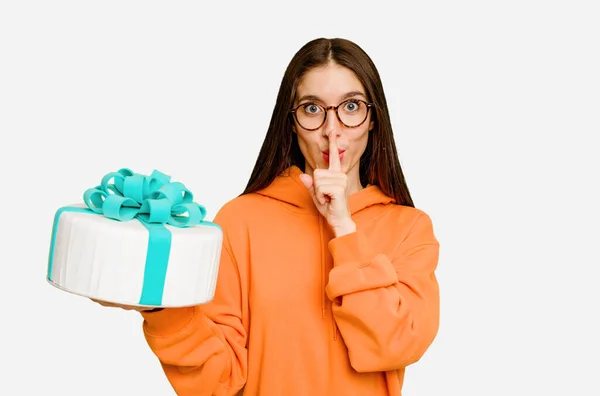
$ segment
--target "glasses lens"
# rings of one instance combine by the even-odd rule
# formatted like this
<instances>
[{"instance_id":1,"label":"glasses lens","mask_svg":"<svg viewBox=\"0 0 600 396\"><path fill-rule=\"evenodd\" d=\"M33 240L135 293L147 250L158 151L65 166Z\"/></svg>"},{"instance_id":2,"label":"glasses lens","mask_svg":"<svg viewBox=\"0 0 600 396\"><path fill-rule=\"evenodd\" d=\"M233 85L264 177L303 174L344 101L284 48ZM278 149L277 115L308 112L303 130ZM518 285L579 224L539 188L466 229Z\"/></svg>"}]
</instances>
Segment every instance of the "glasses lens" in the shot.
<instances>
[{"instance_id":1,"label":"glasses lens","mask_svg":"<svg viewBox=\"0 0 600 396\"><path fill-rule=\"evenodd\" d=\"M324 109L320 106L316 104L311 103L307 103L299 107L296 111L296 117L298 122L303 128L308 129L315 129L321 126L325 117L325 113Z\"/></svg>"},{"instance_id":2,"label":"glasses lens","mask_svg":"<svg viewBox=\"0 0 600 396\"><path fill-rule=\"evenodd\" d=\"M350 127L357 126L364 122L367 116L368 108L364 102L355 100L349 100L339 105L338 112L339 116L342 122L346 125Z\"/></svg>"}]
</instances>

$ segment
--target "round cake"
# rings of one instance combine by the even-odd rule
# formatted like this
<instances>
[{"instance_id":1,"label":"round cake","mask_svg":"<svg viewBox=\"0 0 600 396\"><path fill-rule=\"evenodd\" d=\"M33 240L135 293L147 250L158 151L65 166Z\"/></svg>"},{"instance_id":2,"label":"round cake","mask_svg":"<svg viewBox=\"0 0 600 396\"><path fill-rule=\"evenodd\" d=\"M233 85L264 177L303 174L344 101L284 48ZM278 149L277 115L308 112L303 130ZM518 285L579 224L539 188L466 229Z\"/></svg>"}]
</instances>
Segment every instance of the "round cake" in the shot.
<instances>
[{"instance_id":1,"label":"round cake","mask_svg":"<svg viewBox=\"0 0 600 396\"><path fill-rule=\"evenodd\" d=\"M99 186L84 192L84 203L61 207L56 212L52 229L47 278L52 285L62 290L85 297L119 304L153 307L181 307L206 303L214 297L223 236L220 227L215 223L204 221L205 209L193 201L193 195L180 183L170 183L170 177L157 171L148 176L136 174L125 168L106 175Z\"/></svg>"}]
</instances>

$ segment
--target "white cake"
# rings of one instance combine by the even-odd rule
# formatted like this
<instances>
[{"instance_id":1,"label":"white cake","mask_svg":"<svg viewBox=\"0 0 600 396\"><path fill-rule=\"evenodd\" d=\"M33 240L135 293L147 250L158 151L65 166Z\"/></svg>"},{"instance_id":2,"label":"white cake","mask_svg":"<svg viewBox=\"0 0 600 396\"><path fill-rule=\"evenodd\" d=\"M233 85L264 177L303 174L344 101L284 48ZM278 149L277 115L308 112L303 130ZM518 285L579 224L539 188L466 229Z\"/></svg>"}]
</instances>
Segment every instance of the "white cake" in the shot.
<instances>
[{"instance_id":1,"label":"white cake","mask_svg":"<svg viewBox=\"0 0 600 396\"><path fill-rule=\"evenodd\" d=\"M203 221L205 209L191 201L191 194L181 183L169 184L170 177L156 171L150 176L137 175L127 169L123 169L116 173L107 174L100 186L89 190L84 195L85 203L62 207L56 212L51 239L47 278L52 285L65 291L98 300L127 305L155 307L180 307L201 304L213 299L222 247L222 230L215 223ZM148 206L144 201L169 201L174 214L154 222L146 217ZM122 194L123 186L135 184L134 175L143 186L144 197L134 194ZM187 217L177 215L185 205L192 209L200 208L193 217L190 209L189 220L194 222L186 225ZM119 214L107 203L112 200L118 202ZM107 183L114 178L115 184ZM169 187L174 194L169 195ZM161 183L155 182L162 177Z\"/></svg>"}]
</instances>

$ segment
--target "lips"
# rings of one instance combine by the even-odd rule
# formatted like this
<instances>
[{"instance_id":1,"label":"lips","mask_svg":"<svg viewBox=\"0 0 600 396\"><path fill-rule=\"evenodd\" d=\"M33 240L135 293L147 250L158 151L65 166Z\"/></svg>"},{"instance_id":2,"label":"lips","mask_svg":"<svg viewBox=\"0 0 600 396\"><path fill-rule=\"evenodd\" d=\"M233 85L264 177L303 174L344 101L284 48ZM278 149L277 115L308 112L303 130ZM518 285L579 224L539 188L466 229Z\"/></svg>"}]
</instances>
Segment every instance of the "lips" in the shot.
<instances>
[{"instance_id":1,"label":"lips","mask_svg":"<svg viewBox=\"0 0 600 396\"><path fill-rule=\"evenodd\" d=\"M345 152L346 151L342 149L338 149L338 154L341 154ZM324 153L322 154L329 155L329 149L328 149L322 152Z\"/></svg>"},{"instance_id":2,"label":"lips","mask_svg":"<svg viewBox=\"0 0 600 396\"><path fill-rule=\"evenodd\" d=\"M329 150L326 150L322 152L323 160L327 163L329 163ZM344 157L344 154L345 150L339 149L338 150L339 156L339 160L342 161Z\"/></svg>"}]
</instances>

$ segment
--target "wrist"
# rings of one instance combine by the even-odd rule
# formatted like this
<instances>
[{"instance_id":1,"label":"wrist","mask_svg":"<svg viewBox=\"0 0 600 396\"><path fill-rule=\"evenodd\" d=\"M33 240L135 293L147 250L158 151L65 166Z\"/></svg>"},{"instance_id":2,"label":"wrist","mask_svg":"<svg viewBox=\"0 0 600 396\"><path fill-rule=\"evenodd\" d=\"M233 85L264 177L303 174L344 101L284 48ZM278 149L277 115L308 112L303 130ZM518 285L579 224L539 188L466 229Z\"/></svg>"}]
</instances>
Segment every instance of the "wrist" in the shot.
<instances>
[{"instance_id":1,"label":"wrist","mask_svg":"<svg viewBox=\"0 0 600 396\"><path fill-rule=\"evenodd\" d=\"M345 235L352 233L356 231L356 225L352 219L348 219L348 220L343 222L340 226L333 228L333 231L336 238Z\"/></svg>"}]
</instances>

